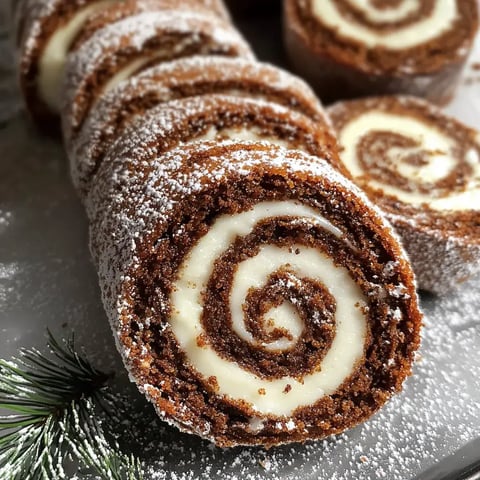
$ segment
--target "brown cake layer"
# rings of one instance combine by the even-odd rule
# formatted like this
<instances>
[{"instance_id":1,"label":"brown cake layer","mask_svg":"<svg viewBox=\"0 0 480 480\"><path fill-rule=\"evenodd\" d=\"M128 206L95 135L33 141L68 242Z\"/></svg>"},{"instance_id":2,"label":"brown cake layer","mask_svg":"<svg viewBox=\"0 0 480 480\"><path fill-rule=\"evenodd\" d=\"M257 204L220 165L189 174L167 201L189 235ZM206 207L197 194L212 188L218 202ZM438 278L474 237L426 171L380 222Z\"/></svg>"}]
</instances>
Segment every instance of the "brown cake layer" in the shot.
<instances>
[{"instance_id":1,"label":"brown cake layer","mask_svg":"<svg viewBox=\"0 0 480 480\"><path fill-rule=\"evenodd\" d=\"M446 139L452 142L450 150L446 152L439 146L435 149L432 142L427 146L422 144L421 131L410 136L397 131L381 119L369 129L363 129L357 140L355 155L364 172L360 175L352 174L350 166L344 162L345 168L350 170L354 180L387 215L400 235L411 260L421 288L442 294L480 271L480 210L476 209L474 200L464 208L453 210L446 208L440 210L432 207L432 202L478 189L480 184L480 134L446 115L425 101L409 97L380 97L339 103L328 109L337 132L341 149L346 146L342 143L342 134L352 122L369 112L380 112L406 119L413 119L434 128L442 140ZM447 160L454 162L453 167L434 181L428 181L420 169L428 165L437 154L446 155L443 166ZM374 185L371 181L393 186L405 193L426 195L425 203L414 204ZM409 166L418 169L419 173L415 179L399 174L399 162L407 162ZM439 164L436 170L444 168Z\"/></svg>"},{"instance_id":2,"label":"brown cake layer","mask_svg":"<svg viewBox=\"0 0 480 480\"><path fill-rule=\"evenodd\" d=\"M451 98L472 45L478 26L478 5L476 0L456 0L458 13L447 29L418 45L400 49L373 43L368 45L357 38L343 34L313 12L311 0L285 0L284 5L285 41L291 62L295 69L314 86L324 102L362 96L400 93L424 97L436 103L444 104ZM386 38L402 28L418 24L431 16L435 6L442 4L431 0L418 2L418 6L398 21L374 21L353 3L344 0L333 2L342 17L359 29L380 34ZM373 11L386 12L397 9L405 2L382 0L365 7Z\"/></svg>"},{"instance_id":3,"label":"brown cake layer","mask_svg":"<svg viewBox=\"0 0 480 480\"><path fill-rule=\"evenodd\" d=\"M70 121L63 122L65 135L67 139L78 132L93 105L105 91L105 85L121 70L139 59L148 60L138 70L169 60L194 55L215 55L252 57L252 52L240 35L228 24L209 16L188 12L173 11L147 12L127 18L106 27L96 33L69 57L66 73L66 95L64 116Z\"/></svg>"},{"instance_id":4,"label":"brown cake layer","mask_svg":"<svg viewBox=\"0 0 480 480\"><path fill-rule=\"evenodd\" d=\"M253 99L262 99L284 105L309 117L317 123L319 129L327 130L329 121L314 94L304 82L273 66L237 58L228 58L217 56L195 56L159 65L149 69L121 85L100 99L78 135L68 138L71 121L66 114L63 119L65 125L65 141L70 158L73 180L82 197L87 195L92 176L115 139L121 135L127 125L153 107L172 100L213 93L220 93Z\"/></svg>"},{"instance_id":5,"label":"brown cake layer","mask_svg":"<svg viewBox=\"0 0 480 480\"><path fill-rule=\"evenodd\" d=\"M296 149L326 158L333 165L340 167L336 146L336 141L328 125L312 120L304 115L273 103L247 98L216 94L212 94L167 102L152 109L140 116L131 124L104 158L103 162L115 161L115 156L120 154L124 144L136 141L138 131L147 132L142 144L148 143L159 157L177 146L196 141L200 137L207 135L209 140L216 140L241 138L253 134L256 140L263 139L268 142L277 142L289 148ZM89 190L102 163L101 159L87 171L86 166L79 166L83 159L79 158L78 173L83 167L84 184L88 185ZM98 206L90 198L87 203L87 211L98 210Z\"/></svg>"},{"instance_id":6,"label":"brown cake layer","mask_svg":"<svg viewBox=\"0 0 480 480\"><path fill-rule=\"evenodd\" d=\"M98 265L104 303L126 365L133 379L154 405L161 417L184 431L201 435L220 446L249 445L272 445L319 438L351 428L371 416L401 385L408 374L419 342L420 316L411 268L390 229L362 193L323 160L263 143L203 143L184 146L159 156L151 132L139 131L136 136L126 137L111 161L102 163L90 197L97 210L91 218L91 248ZM293 201L300 208L310 207L326 222L330 222L342 235L333 234L322 222L309 221L301 215L274 215L256 223L249 233L237 237L214 263L205 292L197 299L202 303L201 333L196 340L199 349L208 349L232 367L265 382L266 388L258 391L259 398L268 393L270 382L285 379L285 387L278 401L296 393L292 378L302 381L319 372L340 328L336 315L346 298L333 295L325 282L300 276L288 264L272 273L262 287L250 290L243 304L246 327L254 339L250 342L241 339L234 329L227 299L238 263L255 258L263 247L312 249L333 261L335 268L344 268L365 299L364 306L356 305L365 316L368 330L360 344L361 357L337 388L309 404L302 403L287 416L264 412L246 399L223 393L221 377L205 376L176 335L172 309L180 267L219 219L234 218L266 202ZM288 331L270 328L258 317L283 300L288 299L306 321L301 336L287 352L266 350L262 343L289 336Z\"/></svg>"},{"instance_id":7,"label":"brown cake layer","mask_svg":"<svg viewBox=\"0 0 480 480\"><path fill-rule=\"evenodd\" d=\"M221 0L125 0L120 3L112 5L90 17L77 38L72 48L76 49L91 37L95 32L108 25L143 12L149 12L168 10L173 10L190 11L205 14L211 14L219 17L226 21L230 20L228 12Z\"/></svg>"}]
</instances>

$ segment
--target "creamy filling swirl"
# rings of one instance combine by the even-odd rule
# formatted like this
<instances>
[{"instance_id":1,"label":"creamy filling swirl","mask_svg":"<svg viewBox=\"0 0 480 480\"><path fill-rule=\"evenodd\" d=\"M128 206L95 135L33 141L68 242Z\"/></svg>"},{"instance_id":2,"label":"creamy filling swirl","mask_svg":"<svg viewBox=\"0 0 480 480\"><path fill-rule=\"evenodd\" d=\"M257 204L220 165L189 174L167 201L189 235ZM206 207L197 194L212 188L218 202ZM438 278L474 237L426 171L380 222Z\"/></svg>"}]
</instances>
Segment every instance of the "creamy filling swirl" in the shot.
<instances>
[{"instance_id":1,"label":"creamy filling swirl","mask_svg":"<svg viewBox=\"0 0 480 480\"><path fill-rule=\"evenodd\" d=\"M303 279L322 284L335 303L335 331L318 368L300 377L289 375L272 378L265 378L242 366L241 359L234 361L220 354L209 342L202 321L204 310L204 294L217 261L237 239L249 235L261 221L278 217L293 222L306 222L314 228L320 228L339 241L343 241L343 232L312 208L293 201L271 201L258 204L251 210L237 214L220 216L182 262L171 296L171 329L191 366L210 384L214 377L218 394L234 401L246 402L257 414L270 414L278 416L289 416L299 407L311 405L335 391L352 374L364 354L364 347L368 329L365 310L366 300L362 291L346 268L337 264L324 252L310 246L296 244L285 247L274 245L261 245L255 256L246 259L237 264L230 292L229 306L233 332L242 340L255 348L269 352L288 352L301 337L306 324L292 299L285 299L264 312L263 338L254 337L246 321L246 298L267 287L272 275L287 271L292 288ZM284 332L279 335L269 333Z\"/></svg>"},{"instance_id":2,"label":"creamy filling swirl","mask_svg":"<svg viewBox=\"0 0 480 480\"><path fill-rule=\"evenodd\" d=\"M480 210L480 149L473 146L460 145L457 139L447 134L442 130L414 116L397 115L378 110L370 110L357 116L345 124L339 133L339 141L342 148L342 160L352 175L362 184L395 197L403 202L416 206L424 204L437 211L451 210L455 211L470 210Z\"/></svg>"},{"instance_id":3,"label":"creamy filling swirl","mask_svg":"<svg viewBox=\"0 0 480 480\"><path fill-rule=\"evenodd\" d=\"M344 36L353 40L361 42L369 47L382 47L394 50L401 50L415 47L439 37L451 29L458 16L458 9L456 0L447 0L433 1L431 11L427 17L421 13L424 0L403 0L395 2L383 2L371 0L345 0L345 13L339 6L339 2L332 0L311 0L311 8L313 13L322 24ZM363 21L359 18L359 14L363 17Z\"/></svg>"}]
</instances>

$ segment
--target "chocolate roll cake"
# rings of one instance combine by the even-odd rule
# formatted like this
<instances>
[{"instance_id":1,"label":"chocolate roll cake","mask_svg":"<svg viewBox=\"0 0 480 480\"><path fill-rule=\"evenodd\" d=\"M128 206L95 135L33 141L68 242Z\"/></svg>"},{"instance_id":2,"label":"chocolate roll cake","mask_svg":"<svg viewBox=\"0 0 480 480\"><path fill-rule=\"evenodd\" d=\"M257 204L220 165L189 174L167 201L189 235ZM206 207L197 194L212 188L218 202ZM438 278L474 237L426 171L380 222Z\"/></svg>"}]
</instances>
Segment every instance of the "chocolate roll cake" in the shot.
<instances>
[{"instance_id":1,"label":"chocolate roll cake","mask_svg":"<svg viewBox=\"0 0 480 480\"><path fill-rule=\"evenodd\" d=\"M359 96L399 93L423 97L440 104L446 103L452 96L478 28L478 0L372 0L368 1L352 0L284 0L285 43L292 65L302 75L315 87L324 102Z\"/></svg>"},{"instance_id":2,"label":"chocolate roll cake","mask_svg":"<svg viewBox=\"0 0 480 480\"><path fill-rule=\"evenodd\" d=\"M338 134L342 162L354 180L386 214L401 237L412 262L420 288L434 292L443 293L453 288L480 271L480 134L455 120L446 116L438 109L419 99L404 97L385 97L339 103L328 109Z\"/></svg>"},{"instance_id":3,"label":"chocolate roll cake","mask_svg":"<svg viewBox=\"0 0 480 480\"><path fill-rule=\"evenodd\" d=\"M88 35L92 34L95 28L100 28L102 23L89 20L106 9L110 12L119 11L125 15L136 8L140 10L160 10L178 7L178 0L146 0L138 2L131 0L23 0L16 5L15 19L16 30L15 34L18 51L20 84L29 113L41 128L53 130L58 123L58 115L62 102L62 85L66 58L72 47L81 45L80 39L86 34L82 31L88 24ZM221 14L223 10L220 0L190 0L182 3L182 9L190 9Z\"/></svg>"},{"instance_id":4,"label":"chocolate roll cake","mask_svg":"<svg viewBox=\"0 0 480 480\"><path fill-rule=\"evenodd\" d=\"M92 202L99 207L91 225L91 247L98 264L103 299L118 346L131 377L155 407L160 417L186 432L194 433L225 447L240 445L273 445L319 438L346 430L367 419L395 393L411 370L414 353L418 346L421 321L412 271L391 229L364 195L324 160L264 143L203 142L180 147L165 155L158 154L154 139L143 131L136 140L126 138L123 153L102 164L91 193Z\"/></svg>"},{"instance_id":5,"label":"chocolate roll cake","mask_svg":"<svg viewBox=\"0 0 480 480\"><path fill-rule=\"evenodd\" d=\"M217 56L195 56L158 65L149 69L130 80L123 82L116 88L101 98L86 120L78 135L68 138L70 121L69 116L65 118L65 141L70 160L73 180L82 198L87 194L92 176L113 142L133 120L140 118L148 110L171 100L215 93L220 93L253 99L262 99L286 106L311 118L315 124L302 119L302 123L313 132L317 129L323 131L321 140L329 144L334 144L333 131L328 139L329 122L323 109L313 93L304 82L275 67L269 65L237 58L228 58ZM298 123L299 116L288 115L283 111L279 115L286 123L294 128ZM252 110L252 101L235 103L234 109L242 108ZM198 115L204 103L194 102ZM275 117L275 113L270 112L269 117ZM168 104L166 110L172 109ZM171 112L165 114L170 118Z\"/></svg>"},{"instance_id":6,"label":"chocolate roll cake","mask_svg":"<svg viewBox=\"0 0 480 480\"><path fill-rule=\"evenodd\" d=\"M65 99L63 117L64 134L68 140L79 131L92 106L102 96L133 75L148 67L168 60L195 55L241 56L252 60L253 55L248 45L231 25L211 16L188 12L171 10L158 12L145 12L114 23L98 31L76 51L69 56L66 68Z\"/></svg>"}]
</instances>

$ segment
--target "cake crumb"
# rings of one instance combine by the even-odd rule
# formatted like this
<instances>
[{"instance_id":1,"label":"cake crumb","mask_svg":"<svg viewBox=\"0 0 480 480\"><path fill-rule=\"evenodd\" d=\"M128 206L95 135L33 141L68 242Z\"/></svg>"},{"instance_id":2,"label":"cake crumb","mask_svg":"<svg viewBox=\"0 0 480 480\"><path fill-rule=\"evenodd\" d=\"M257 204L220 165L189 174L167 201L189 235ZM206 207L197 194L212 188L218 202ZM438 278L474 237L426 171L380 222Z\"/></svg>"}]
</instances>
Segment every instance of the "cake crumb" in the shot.
<instances>
[{"instance_id":1,"label":"cake crumb","mask_svg":"<svg viewBox=\"0 0 480 480\"><path fill-rule=\"evenodd\" d=\"M260 458L259 463L264 470L269 471L272 469L272 465L271 461L267 458L263 459L261 459Z\"/></svg>"}]
</instances>

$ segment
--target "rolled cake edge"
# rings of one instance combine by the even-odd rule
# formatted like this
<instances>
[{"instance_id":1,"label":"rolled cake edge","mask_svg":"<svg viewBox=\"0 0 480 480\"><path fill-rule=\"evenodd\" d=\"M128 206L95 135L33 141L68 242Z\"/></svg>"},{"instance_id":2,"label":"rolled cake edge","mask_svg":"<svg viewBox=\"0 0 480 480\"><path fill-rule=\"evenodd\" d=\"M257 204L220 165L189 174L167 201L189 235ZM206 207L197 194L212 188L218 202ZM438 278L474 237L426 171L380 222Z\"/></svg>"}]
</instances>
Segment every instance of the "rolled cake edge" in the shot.
<instances>
[{"instance_id":1,"label":"rolled cake edge","mask_svg":"<svg viewBox=\"0 0 480 480\"><path fill-rule=\"evenodd\" d=\"M174 111L178 109L177 124L188 122L200 128L197 116L207 116L210 127L217 127L212 123L217 116L217 123L225 129L228 124L232 128L241 127L248 128L251 123L256 129L251 133L256 137L258 128L265 130L264 136L268 137L267 129L271 130L271 137L292 144L297 143L299 148L303 148L312 153L317 153L321 150L339 170L343 167L338 158L335 135L328 119L313 119L289 107L268 99L258 99L248 96L250 90L243 95L229 95L209 87L211 92L170 100L163 103L154 101L152 106L144 106L145 100L140 99L140 106L135 113L135 117L125 118L122 113L137 109L134 102L118 102L115 94L111 97L104 97L106 102L100 105L106 105L111 98L114 102L113 116L107 124L102 123L104 119L108 119L109 113L102 110L101 106L88 117L78 137L74 141L69 153L70 167L74 184L81 198L85 200L88 196L92 182L102 162L106 160L111 149L115 148L115 143L136 126L140 129L144 127L138 113L148 117L147 123L152 121L152 116L167 120L172 134L179 129L175 125ZM150 101L157 87L143 91L146 100ZM97 118L101 119L99 128L95 125ZM193 139L200 134L194 132ZM137 78L133 85L138 86ZM177 131L174 138L181 134ZM259 117L261 111L264 118Z\"/></svg>"},{"instance_id":2,"label":"rolled cake edge","mask_svg":"<svg viewBox=\"0 0 480 480\"><path fill-rule=\"evenodd\" d=\"M452 236L437 229L431 229L427 227L420 229L404 218L386 212L387 217L398 234L410 260L417 279L418 288L438 295L443 295L461 287L461 285L480 273L480 240L475 244L467 239Z\"/></svg>"},{"instance_id":3,"label":"rolled cake edge","mask_svg":"<svg viewBox=\"0 0 480 480\"><path fill-rule=\"evenodd\" d=\"M183 10L208 14L227 22L231 22L231 18L228 11L223 4L222 0L217 0L201 1L195 0L181 1L182 5L178 5L178 0L164 0L163 4L158 0L135 0L129 4L118 7L114 5L97 15L91 17L76 40L72 48L77 49L86 41L98 30L108 25L143 12L151 12L167 10L179 10L181 6Z\"/></svg>"},{"instance_id":4,"label":"rolled cake edge","mask_svg":"<svg viewBox=\"0 0 480 480\"><path fill-rule=\"evenodd\" d=\"M147 93L140 91L136 94L133 90L146 88L152 90L164 91L172 95L172 100L182 96L189 97L209 93L207 82L212 84L217 83L219 88L225 89L245 87L245 93L253 93L255 97L263 94L271 96L277 95L277 102L326 123L329 122L320 102L308 85L299 78L280 68L265 62L258 62L251 59L239 57L228 57L212 55L194 55L173 60L156 65L145 70L134 77L124 82L100 99L96 107L97 111L102 109L113 110L115 100L111 97L122 96L125 91L130 101L143 98ZM62 115L63 124L67 146L72 142L68 125L70 121L68 111ZM187 92L191 88L208 89L204 91ZM210 74L227 75L220 78L210 78ZM289 93L291 98L280 97ZM261 75L266 76L266 79L258 77ZM177 90L184 89L185 93ZM207 75L204 70L209 70ZM184 77L188 74L192 77Z\"/></svg>"},{"instance_id":5,"label":"rolled cake edge","mask_svg":"<svg viewBox=\"0 0 480 480\"><path fill-rule=\"evenodd\" d=\"M174 100L156 106L146 112L127 126L102 158L98 158L94 169L82 170L83 186L88 184L87 195L83 198L89 218L94 217L94 211L98 211L98 207L90 198L92 187L104 163L114 162L117 155L123 155L124 144L132 145L136 143L143 145L150 145L156 155L161 156L181 144L197 142L205 135L222 138L222 134L231 139L237 135L241 137L252 134L253 138L261 137L267 141L281 143L291 149L301 149L311 154L323 155L338 170L344 169L338 157L336 138L329 124L323 124L281 105L267 101L215 93L211 94ZM77 164L74 171L80 173L80 168L88 165ZM234 129L240 129L239 134Z\"/></svg>"},{"instance_id":6,"label":"rolled cake edge","mask_svg":"<svg viewBox=\"0 0 480 480\"><path fill-rule=\"evenodd\" d=\"M241 445L277 445L294 441L304 441L310 439L322 438L354 426L370 417L394 392L399 391L404 380L411 372L411 366L416 348L418 348L421 316L418 310L418 299L415 292L413 277L401 248L387 223L379 215L377 209L367 200L367 207L377 222L380 222L382 231L389 236L388 243L401 265L400 269L405 277L403 285L410 296L406 301L409 316L410 342L406 347L409 352L404 359L403 370L396 382L395 387L382 395L382 399L375 407L359 417L349 427L324 429L321 434L311 432L307 435L292 431L286 428L289 417L284 419L282 434L278 433L276 437L256 435L252 438L248 437L242 441L228 437L223 438L198 426L194 427L188 426L172 414L172 409L177 408L164 399L160 390L145 379L140 365L145 359L132 360L128 351L132 346L131 342L125 341L129 334L127 324L122 322L122 315L118 315L125 306L124 298L119 296L119 304L114 299L114 291L117 287L120 293L123 279L117 277L117 286L111 289L112 276L104 271L102 289L104 302L117 343L127 368L139 387L155 405L160 416L183 431L199 435L223 447ZM224 142L228 147L244 149L272 149L268 145ZM200 148L209 149L214 149L218 152L225 146L207 143ZM290 155L278 147L273 149L285 156ZM354 187L355 194L364 201L364 196ZM100 263L100 271L107 266L103 259ZM342 184L351 185L342 179ZM127 273L124 278L128 279L131 275ZM171 157L175 157L175 151Z\"/></svg>"}]
</instances>

